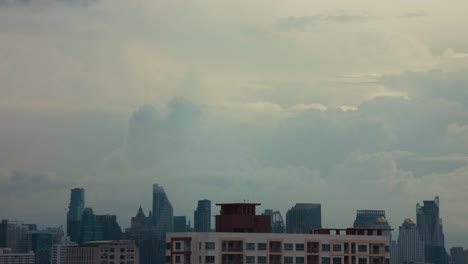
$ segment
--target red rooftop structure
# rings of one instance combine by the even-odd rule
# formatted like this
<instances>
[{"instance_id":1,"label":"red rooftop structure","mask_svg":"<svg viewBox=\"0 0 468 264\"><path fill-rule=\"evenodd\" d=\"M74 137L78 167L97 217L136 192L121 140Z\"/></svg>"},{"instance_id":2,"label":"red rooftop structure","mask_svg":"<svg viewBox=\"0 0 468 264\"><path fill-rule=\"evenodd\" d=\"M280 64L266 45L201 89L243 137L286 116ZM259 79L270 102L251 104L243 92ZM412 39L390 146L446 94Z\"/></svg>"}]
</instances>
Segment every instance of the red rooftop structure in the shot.
<instances>
[{"instance_id":1,"label":"red rooftop structure","mask_svg":"<svg viewBox=\"0 0 468 264\"><path fill-rule=\"evenodd\" d=\"M220 214L216 216L216 232L225 232L248 233L271 233L271 216L267 215L256 215L256 206L261 205L258 203L222 203L216 205L221 207Z\"/></svg>"}]
</instances>

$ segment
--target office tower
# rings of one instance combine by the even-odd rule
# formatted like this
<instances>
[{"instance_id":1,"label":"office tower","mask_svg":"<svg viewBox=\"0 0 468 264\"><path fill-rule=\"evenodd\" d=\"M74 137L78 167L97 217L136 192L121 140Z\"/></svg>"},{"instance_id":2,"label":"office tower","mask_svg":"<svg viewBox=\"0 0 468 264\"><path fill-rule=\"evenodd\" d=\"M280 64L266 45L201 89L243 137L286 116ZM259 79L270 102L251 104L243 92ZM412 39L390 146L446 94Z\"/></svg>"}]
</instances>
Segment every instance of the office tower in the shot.
<instances>
[{"instance_id":1,"label":"office tower","mask_svg":"<svg viewBox=\"0 0 468 264\"><path fill-rule=\"evenodd\" d=\"M33 231L28 234L28 236L30 240L31 249L35 254L35 264L49 264L51 259L50 255L50 251L52 246L52 234L43 232L41 231Z\"/></svg>"},{"instance_id":2,"label":"office tower","mask_svg":"<svg viewBox=\"0 0 468 264\"><path fill-rule=\"evenodd\" d=\"M200 200L199 199L197 208L194 212L194 231L197 232L210 232L211 230L211 201L206 199L202 200Z\"/></svg>"},{"instance_id":3,"label":"office tower","mask_svg":"<svg viewBox=\"0 0 468 264\"><path fill-rule=\"evenodd\" d=\"M101 226L102 230L102 239L105 240L118 240L122 239L122 230L118 223L117 222L117 216L115 215L96 215L96 222Z\"/></svg>"},{"instance_id":4,"label":"office tower","mask_svg":"<svg viewBox=\"0 0 468 264\"><path fill-rule=\"evenodd\" d=\"M67 247L79 246L76 242L72 242L68 237L63 237L60 242L52 245L51 250L51 264L65 264L65 259Z\"/></svg>"},{"instance_id":5,"label":"office tower","mask_svg":"<svg viewBox=\"0 0 468 264\"><path fill-rule=\"evenodd\" d=\"M80 231L79 229L81 225L81 219L85 206L85 190L81 188L75 188L71 190L70 199L67 215L67 236L69 236L71 241L78 242L79 238Z\"/></svg>"},{"instance_id":6,"label":"office tower","mask_svg":"<svg viewBox=\"0 0 468 264\"><path fill-rule=\"evenodd\" d=\"M269 215L256 215L256 206L261 205L257 203L225 203L221 204L215 204L221 207L220 214L215 216L216 222L216 232L232 232L236 233L240 232L247 233L271 233L271 219Z\"/></svg>"},{"instance_id":7,"label":"office tower","mask_svg":"<svg viewBox=\"0 0 468 264\"><path fill-rule=\"evenodd\" d=\"M12 253L27 253L27 234L30 229L31 225L26 225L20 222L4 220L1 221L0 228L0 245L5 248L11 248Z\"/></svg>"},{"instance_id":8,"label":"office tower","mask_svg":"<svg viewBox=\"0 0 468 264\"><path fill-rule=\"evenodd\" d=\"M136 246L134 241L126 240L121 240L117 241L104 241L88 242L80 246L68 247L66 253L66 264L90 264L113 263L133 263L135 264L140 263L139 254L139 248Z\"/></svg>"},{"instance_id":9,"label":"office tower","mask_svg":"<svg viewBox=\"0 0 468 264\"><path fill-rule=\"evenodd\" d=\"M58 226L60 227L49 227L43 230L43 232L50 233L52 236L52 244L56 244L61 242L64 237L64 231L62 226Z\"/></svg>"},{"instance_id":10,"label":"office tower","mask_svg":"<svg viewBox=\"0 0 468 264\"><path fill-rule=\"evenodd\" d=\"M173 232L187 232L187 225L186 216L174 216L174 228Z\"/></svg>"},{"instance_id":11,"label":"office tower","mask_svg":"<svg viewBox=\"0 0 468 264\"><path fill-rule=\"evenodd\" d=\"M428 262L436 264L447 264L447 256L444 245L444 237L443 230L442 221L439 215L439 210L440 202L439 197L435 197L435 200L423 201L423 205L417 204L416 209L417 221L417 225L422 239L425 243L425 262Z\"/></svg>"},{"instance_id":12,"label":"office tower","mask_svg":"<svg viewBox=\"0 0 468 264\"><path fill-rule=\"evenodd\" d=\"M81 244L91 241L96 241L103 240L103 233L102 226L97 220L96 216L93 211L92 208L85 208L83 212L81 221L80 232L78 238L78 243Z\"/></svg>"},{"instance_id":13,"label":"office tower","mask_svg":"<svg viewBox=\"0 0 468 264\"><path fill-rule=\"evenodd\" d=\"M465 260L464 249L463 247L452 247L450 251L451 259L453 264L465 264Z\"/></svg>"},{"instance_id":14,"label":"office tower","mask_svg":"<svg viewBox=\"0 0 468 264\"><path fill-rule=\"evenodd\" d=\"M356 213L356 218L353 225L354 228L362 227L366 228L369 227L374 228L391 229L391 227L387 221L385 215L385 211L383 210L357 210ZM391 241L391 230L386 230L382 233L387 236L388 236Z\"/></svg>"},{"instance_id":15,"label":"office tower","mask_svg":"<svg viewBox=\"0 0 468 264\"><path fill-rule=\"evenodd\" d=\"M159 184L153 184L153 211L152 209L153 216L153 220L157 230L162 236L167 232L171 232L173 229L173 208L162 186L157 185Z\"/></svg>"},{"instance_id":16,"label":"office tower","mask_svg":"<svg viewBox=\"0 0 468 264\"><path fill-rule=\"evenodd\" d=\"M397 242L398 241L392 240L390 244L390 254L391 258L390 259L390 264L400 264L399 259L399 252Z\"/></svg>"},{"instance_id":17,"label":"office tower","mask_svg":"<svg viewBox=\"0 0 468 264\"><path fill-rule=\"evenodd\" d=\"M11 248L4 248L0 247L0 264L34 264L35 262L35 256L33 252L23 253L14 253Z\"/></svg>"},{"instance_id":18,"label":"office tower","mask_svg":"<svg viewBox=\"0 0 468 264\"><path fill-rule=\"evenodd\" d=\"M305 203L296 203L296 205L287 211L286 218L286 233L308 233L309 229L321 228L321 204Z\"/></svg>"},{"instance_id":19,"label":"office tower","mask_svg":"<svg viewBox=\"0 0 468 264\"><path fill-rule=\"evenodd\" d=\"M399 228L398 245L399 259L399 263L407 264L414 263L424 263L425 257L425 247L424 242L421 237L418 229L416 225L412 219L407 218Z\"/></svg>"},{"instance_id":20,"label":"office tower","mask_svg":"<svg viewBox=\"0 0 468 264\"><path fill-rule=\"evenodd\" d=\"M271 209L266 209L262 215L270 215L271 219L271 223L272 233L284 233L285 231L285 227L281 213L279 211L275 211Z\"/></svg>"}]
</instances>

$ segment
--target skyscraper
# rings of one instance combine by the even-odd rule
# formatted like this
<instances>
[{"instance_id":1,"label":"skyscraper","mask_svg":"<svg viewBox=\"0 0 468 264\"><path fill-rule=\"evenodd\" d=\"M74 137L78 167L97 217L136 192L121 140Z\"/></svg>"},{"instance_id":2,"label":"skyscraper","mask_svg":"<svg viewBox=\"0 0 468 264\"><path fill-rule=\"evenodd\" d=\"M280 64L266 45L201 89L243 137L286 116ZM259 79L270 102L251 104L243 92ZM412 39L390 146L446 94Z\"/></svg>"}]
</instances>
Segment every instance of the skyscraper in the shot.
<instances>
[{"instance_id":1,"label":"skyscraper","mask_svg":"<svg viewBox=\"0 0 468 264\"><path fill-rule=\"evenodd\" d=\"M399 259L399 263L403 264L418 263L424 263L425 255L425 247L424 242L421 237L418 229L416 225L411 218L407 218L399 228L398 245Z\"/></svg>"},{"instance_id":2,"label":"skyscraper","mask_svg":"<svg viewBox=\"0 0 468 264\"><path fill-rule=\"evenodd\" d=\"M154 224L159 234L164 235L164 234L173 230L173 207L168 199L163 187L157 184L153 184L153 209L152 211Z\"/></svg>"},{"instance_id":3,"label":"skyscraper","mask_svg":"<svg viewBox=\"0 0 468 264\"><path fill-rule=\"evenodd\" d=\"M49 264L51 259L50 252L52 245L52 235L53 234L39 231L33 231L30 235L31 250L35 253L35 263L38 264Z\"/></svg>"},{"instance_id":4,"label":"skyscraper","mask_svg":"<svg viewBox=\"0 0 468 264\"><path fill-rule=\"evenodd\" d=\"M27 247L27 240L28 242L27 236L28 232L33 225L27 225L20 222L14 221L2 220L0 227L0 246L7 248L11 248L13 253L24 253L28 252Z\"/></svg>"},{"instance_id":5,"label":"skyscraper","mask_svg":"<svg viewBox=\"0 0 468 264\"><path fill-rule=\"evenodd\" d=\"M417 204L416 208L417 222L417 226L419 230L421 237L425 243L425 262L429 262L437 264L443 264L447 263L447 255L444 246L444 237L443 230L442 221L439 215L439 209L440 201L438 196L433 200L427 201L423 201L423 205Z\"/></svg>"},{"instance_id":6,"label":"skyscraper","mask_svg":"<svg viewBox=\"0 0 468 264\"><path fill-rule=\"evenodd\" d=\"M194 231L197 232L210 232L211 230L211 201L206 199L202 200L200 200L199 199L197 208L194 212Z\"/></svg>"},{"instance_id":7,"label":"skyscraper","mask_svg":"<svg viewBox=\"0 0 468 264\"><path fill-rule=\"evenodd\" d=\"M361 227L370 228L376 228L391 229L391 227L387 221L385 215L385 211L383 210L357 210L356 214L356 218L354 222L353 226L357 228ZM391 230L387 230L382 233L387 236L388 236L391 241Z\"/></svg>"},{"instance_id":8,"label":"skyscraper","mask_svg":"<svg viewBox=\"0 0 468 264\"><path fill-rule=\"evenodd\" d=\"M321 204L305 203L296 203L296 205L287 211L286 218L286 233L307 233L311 229L317 228L321 228Z\"/></svg>"},{"instance_id":9,"label":"skyscraper","mask_svg":"<svg viewBox=\"0 0 468 264\"><path fill-rule=\"evenodd\" d=\"M173 232L187 232L187 225L186 216L174 216L173 221L174 221Z\"/></svg>"},{"instance_id":10,"label":"skyscraper","mask_svg":"<svg viewBox=\"0 0 468 264\"><path fill-rule=\"evenodd\" d=\"M81 220L85 205L85 190L81 188L75 188L71 190L70 201L67 214L67 236L69 236L71 241L78 242L78 238L80 233Z\"/></svg>"},{"instance_id":11,"label":"skyscraper","mask_svg":"<svg viewBox=\"0 0 468 264\"><path fill-rule=\"evenodd\" d=\"M99 223L95 214L94 213L92 208L85 208L82 215L82 219L80 228L79 239L78 238L79 244L82 244L91 241L96 241L103 240L103 232L101 223Z\"/></svg>"},{"instance_id":12,"label":"skyscraper","mask_svg":"<svg viewBox=\"0 0 468 264\"><path fill-rule=\"evenodd\" d=\"M97 223L101 225L102 229L102 239L105 240L118 240L122 239L123 233L122 235L122 230L118 223L117 222L117 216L115 215L96 215L96 219Z\"/></svg>"},{"instance_id":13,"label":"skyscraper","mask_svg":"<svg viewBox=\"0 0 468 264\"><path fill-rule=\"evenodd\" d=\"M452 247L450 251L451 259L453 264L465 264L465 259L464 248L462 247Z\"/></svg>"}]
</instances>

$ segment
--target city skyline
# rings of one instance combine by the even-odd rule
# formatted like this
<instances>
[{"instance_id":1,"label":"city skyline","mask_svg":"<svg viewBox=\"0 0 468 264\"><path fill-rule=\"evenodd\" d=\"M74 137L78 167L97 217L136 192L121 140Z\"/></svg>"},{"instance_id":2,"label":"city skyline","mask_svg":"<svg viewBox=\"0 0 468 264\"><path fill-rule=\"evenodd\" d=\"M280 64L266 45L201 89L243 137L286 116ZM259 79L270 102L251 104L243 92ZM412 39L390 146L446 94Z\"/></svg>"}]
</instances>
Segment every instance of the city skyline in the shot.
<instances>
[{"instance_id":1,"label":"city skyline","mask_svg":"<svg viewBox=\"0 0 468 264\"><path fill-rule=\"evenodd\" d=\"M85 0L0 0L0 210L3 218L36 223L42 226L65 226L70 188L86 188L86 205L96 212L116 215L121 227L127 227L141 205L146 215L153 208L150 187L155 183L164 186L176 216L185 216L194 224L193 215L198 199L210 199L212 204L241 201L262 202L262 209L278 209L286 219L286 211L296 203L320 203L322 207L322 226L352 226L356 210L385 210L388 223L395 229L407 218L416 219L415 204L436 196L441 198L440 215L443 219L446 247L461 246L468 248L468 213L466 209L468 178L468 36L461 30L468 21L466 0L441 1L379 2L368 0L342 1L338 0L289 2L272 0L221 2L217 1Z\"/></svg>"}]
</instances>

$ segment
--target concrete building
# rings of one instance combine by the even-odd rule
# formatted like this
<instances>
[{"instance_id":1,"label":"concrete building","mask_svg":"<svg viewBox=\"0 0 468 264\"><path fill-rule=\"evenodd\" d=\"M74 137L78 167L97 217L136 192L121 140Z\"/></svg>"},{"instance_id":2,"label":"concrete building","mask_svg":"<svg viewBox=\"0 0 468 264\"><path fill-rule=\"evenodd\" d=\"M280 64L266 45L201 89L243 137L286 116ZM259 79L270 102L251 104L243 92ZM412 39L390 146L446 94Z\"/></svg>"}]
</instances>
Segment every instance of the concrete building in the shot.
<instances>
[{"instance_id":1,"label":"concrete building","mask_svg":"<svg viewBox=\"0 0 468 264\"><path fill-rule=\"evenodd\" d=\"M9 248L11 249L13 253L28 253L28 238L27 234L31 229L35 228L35 225L28 225L21 222L14 221L2 220L0 227L0 247Z\"/></svg>"},{"instance_id":2,"label":"concrete building","mask_svg":"<svg viewBox=\"0 0 468 264\"><path fill-rule=\"evenodd\" d=\"M321 228L321 204L303 203L298 203L293 207L287 211L286 218L286 233L307 233L311 229L317 228Z\"/></svg>"},{"instance_id":3,"label":"concrete building","mask_svg":"<svg viewBox=\"0 0 468 264\"><path fill-rule=\"evenodd\" d=\"M359 234L362 229L352 229L339 230L334 234L324 232L324 234L288 234L266 233L220 233L216 232L206 233L168 233L166 240L166 263L179 263L183 264L194 263L216 263L220 264L263 263L277 264L281 263L290 264L296 263L301 264L389 264L390 258L388 238L370 230Z\"/></svg>"},{"instance_id":4,"label":"concrete building","mask_svg":"<svg viewBox=\"0 0 468 264\"><path fill-rule=\"evenodd\" d=\"M158 185L159 184L154 184L153 187L153 221L156 228L158 232L162 235L168 232L172 232L173 228L173 208L165 192L163 187Z\"/></svg>"},{"instance_id":5,"label":"concrete building","mask_svg":"<svg viewBox=\"0 0 468 264\"><path fill-rule=\"evenodd\" d=\"M216 205L221 207L220 214L215 216L216 222L216 232L232 232L265 233L271 233L271 217L268 215L256 215L256 206L261 205L257 203L223 203Z\"/></svg>"},{"instance_id":6,"label":"concrete building","mask_svg":"<svg viewBox=\"0 0 468 264\"><path fill-rule=\"evenodd\" d=\"M198 203L197 208L194 212L194 231L197 232L210 232L211 230L211 201L206 199L202 200L199 200Z\"/></svg>"},{"instance_id":7,"label":"concrete building","mask_svg":"<svg viewBox=\"0 0 468 264\"><path fill-rule=\"evenodd\" d=\"M65 264L66 255L67 247L71 247L78 246L77 242L72 242L68 237L64 237L60 242L52 245L51 250L51 257L50 264Z\"/></svg>"},{"instance_id":8,"label":"concrete building","mask_svg":"<svg viewBox=\"0 0 468 264\"><path fill-rule=\"evenodd\" d=\"M465 264L465 260L464 249L463 247L452 247L450 251L451 263L454 264Z\"/></svg>"},{"instance_id":9,"label":"concrete building","mask_svg":"<svg viewBox=\"0 0 468 264\"><path fill-rule=\"evenodd\" d=\"M412 219L408 218L407 217L399 228L398 244L399 264L407 264L424 263L425 259L425 246L424 242L421 237L418 229L416 225Z\"/></svg>"},{"instance_id":10,"label":"concrete building","mask_svg":"<svg viewBox=\"0 0 468 264\"><path fill-rule=\"evenodd\" d=\"M80 233L81 222L81 218L85 207L85 190L81 188L75 188L71 190L70 196L70 200L68 208L67 217L67 236L70 236L71 241L78 242Z\"/></svg>"},{"instance_id":11,"label":"concrete building","mask_svg":"<svg viewBox=\"0 0 468 264\"><path fill-rule=\"evenodd\" d=\"M14 253L12 249L10 248L0 248L0 264L35 264L35 256L33 252L23 253Z\"/></svg>"},{"instance_id":12,"label":"concrete building","mask_svg":"<svg viewBox=\"0 0 468 264\"><path fill-rule=\"evenodd\" d=\"M86 243L81 246L71 247L67 247L65 264L100 264L104 263L111 264L139 264L139 250L134 241L128 240L119 240L117 241L95 241Z\"/></svg>"}]
</instances>

